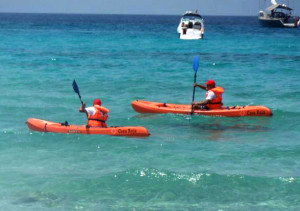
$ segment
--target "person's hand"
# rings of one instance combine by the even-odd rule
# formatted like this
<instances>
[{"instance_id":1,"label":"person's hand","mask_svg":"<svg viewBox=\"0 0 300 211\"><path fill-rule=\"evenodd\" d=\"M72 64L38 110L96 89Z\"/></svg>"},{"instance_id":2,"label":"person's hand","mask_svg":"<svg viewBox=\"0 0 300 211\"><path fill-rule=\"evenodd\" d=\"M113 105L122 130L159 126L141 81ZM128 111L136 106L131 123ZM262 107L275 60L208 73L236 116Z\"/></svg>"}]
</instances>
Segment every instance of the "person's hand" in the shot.
<instances>
[{"instance_id":1,"label":"person's hand","mask_svg":"<svg viewBox=\"0 0 300 211\"><path fill-rule=\"evenodd\" d=\"M82 103L81 107L79 108L79 112L85 112L85 103Z\"/></svg>"},{"instance_id":2,"label":"person's hand","mask_svg":"<svg viewBox=\"0 0 300 211\"><path fill-rule=\"evenodd\" d=\"M196 87L197 85L197 83L194 83L193 86Z\"/></svg>"}]
</instances>

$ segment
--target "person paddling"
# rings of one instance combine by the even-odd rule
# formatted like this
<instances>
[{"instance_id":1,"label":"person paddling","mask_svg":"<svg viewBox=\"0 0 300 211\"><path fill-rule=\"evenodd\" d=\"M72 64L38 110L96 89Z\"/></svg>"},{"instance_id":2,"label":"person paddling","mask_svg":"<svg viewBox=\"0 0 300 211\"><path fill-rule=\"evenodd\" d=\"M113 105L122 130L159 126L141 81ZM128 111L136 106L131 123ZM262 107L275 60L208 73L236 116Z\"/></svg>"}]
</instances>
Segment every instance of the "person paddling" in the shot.
<instances>
[{"instance_id":1,"label":"person paddling","mask_svg":"<svg viewBox=\"0 0 300 211\"><path fill-rule=\"evenodd\" d=\"M86 113L88 119L87 126L90 127L102 127L107 128L107 124L105 123L108 118L108 115L109 109L105 108L106 107L101 106L101 102L100 99L95 99L93 103L93 107L84 107L86 106L85 103L82 103L82 105L79 110L79 112L84 113Z\"/></svg>"},{"instance_id":2,"label":"person paddling","mask_svg":"<svg viewBox=\"0 0 300 211\"><path fill-rule=\"evenodd\" d=\"M223 105L222 100L222 94L224 91L225 90L221 87L216 87L215 81L211 79L209 79L205 84L207 85L205 86L200 84L194 83L193 87L199 87L202 89L207 91L206 93L206 97L204 101L201 101L192 103L193 108L196 109L219 109Z\"/></svg>"}]
</instances>

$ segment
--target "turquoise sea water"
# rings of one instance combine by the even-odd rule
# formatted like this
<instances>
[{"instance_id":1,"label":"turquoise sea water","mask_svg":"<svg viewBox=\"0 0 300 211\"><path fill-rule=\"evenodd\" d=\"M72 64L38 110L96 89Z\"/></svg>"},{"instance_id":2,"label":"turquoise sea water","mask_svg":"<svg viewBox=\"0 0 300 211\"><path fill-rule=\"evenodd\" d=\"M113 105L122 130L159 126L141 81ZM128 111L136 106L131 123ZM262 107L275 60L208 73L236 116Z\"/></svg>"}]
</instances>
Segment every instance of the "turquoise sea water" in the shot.
<instances>
[{"instance_id":1,"label":"turquoise sea water","mask_svg":"<svg viewBox=\"0 0 300 211\"><path fill-rule=\"evenodd\" d=\"M260 27L255 17L205 17L205 40L191 41L179 41L176 29L181 16L139 16L93 15L0 14L0 183L0 207L4 210L300 210L300 204L300 56L299 29L273 29ZM197 81L202 83L211 77L225 89L224 100L225 105L264 105L272 109L274 115L270 117L227 118L196 116L192 117L168 114L158 115L138 115L131 107L131 101L138 99L162 102L187 104L191 102L193 77L192 60L197 55L201 58ZM43 133L29 131L25 123L27 118L32 117L58 122L68 121L72 124L86 124L85 116L77 111L81 103L71 87L73 79L77 81L84 101L90 106L94 97L100 97L104 106L110 109L108 125L143 125L150 131L151 137L141 139L109 136ZM204 99L204 92L197 89L196 100Z\"/></svg>"}]
</instances>

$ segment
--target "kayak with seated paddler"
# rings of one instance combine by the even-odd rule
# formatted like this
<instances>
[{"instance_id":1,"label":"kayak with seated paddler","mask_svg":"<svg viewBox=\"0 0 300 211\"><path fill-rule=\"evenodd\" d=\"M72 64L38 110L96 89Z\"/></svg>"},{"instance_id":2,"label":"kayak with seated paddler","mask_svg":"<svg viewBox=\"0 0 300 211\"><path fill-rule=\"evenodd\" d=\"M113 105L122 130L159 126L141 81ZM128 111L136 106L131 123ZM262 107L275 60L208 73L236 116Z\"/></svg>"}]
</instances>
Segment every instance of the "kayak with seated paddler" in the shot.
<instances>
[{"instance_id":1,"label":"kayak with seated paddler","mask_svg":"<svg viewBox=\"0 0 300 211\"><path fill-rule=\"evenodd\" d=\"M57 123L39 119L33 118L29 118L26 123L27 123L29 129L36 131L42 132L65 133L89 134L98 134L116 136L126 136L141 137L148 136L150 135L148 131L145 127L137 126L129 126L107 127L88 127L85 125L69 125L67 122L63 123Z\"/></svg>"},{"instance_id":2,"label":"kayak with seated paddler","mask_svg":"<svg viewBox=\"0 0 300 211\"><path fill-rule=\"evenodd\" d=\"M247 105L245 106L223 106L219 109L208 109L210 110L202 109L194 109L192 114L199 115L218 116L231 117L254 116L272 116L272 111L268 108L264 106L259 106ZM166 113L183 114L187 115L191 114L191 105L175 104L164 103L139 100L134 100L136 101L132 101L132 106L135 111L139 113Z\"/></svg>"}]
</instances>

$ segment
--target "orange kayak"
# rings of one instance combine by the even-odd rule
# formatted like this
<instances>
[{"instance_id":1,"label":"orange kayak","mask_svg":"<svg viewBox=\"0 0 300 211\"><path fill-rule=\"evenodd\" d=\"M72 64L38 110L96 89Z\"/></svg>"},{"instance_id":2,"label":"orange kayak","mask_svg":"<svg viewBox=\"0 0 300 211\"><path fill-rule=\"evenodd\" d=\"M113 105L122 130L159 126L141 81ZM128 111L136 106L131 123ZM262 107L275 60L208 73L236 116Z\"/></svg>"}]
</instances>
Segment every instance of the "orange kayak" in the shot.
<instances>
[{"instance_id":1,"label":"orange kayak","mask_svg":"<svg viewBox=\"0 0 300 211\"><path fill-rule=\"evenodd\" d=\"M198 109L194 110L193 114L201 115L218 116L232 117L251 116L272 116L272 111L268 108L264 106L225 106L219 109L205 110L200 110ZM191 105L173 104L156 102L152 102L139 100L132 101L132 106L135 111L141 113L165 113L184 114L188 115L191 114Z\"/></svg>"},{"instance_id":2,"label":"orange kayak","mask_svg":"<svg viewBox=\"0 0 300 211\"><path fill-rule=\"evenodd\" d=\"M143 127L139 126L123 126L103 128L99 127L91 127L87 128L86 125L65 125L61 123L57 123L39 119L34 118L30 118L27 120L27 124L29 129L41 132L67 133L88 134L99 134L115 136L128 136L141 137L148 136L150 135L147 129Z\"/></svg>"}]
</instances>

